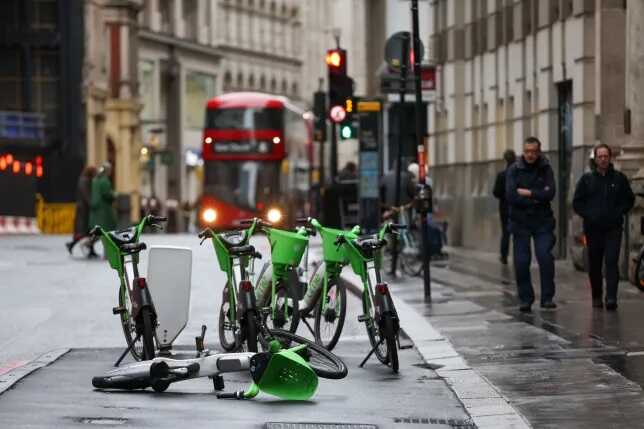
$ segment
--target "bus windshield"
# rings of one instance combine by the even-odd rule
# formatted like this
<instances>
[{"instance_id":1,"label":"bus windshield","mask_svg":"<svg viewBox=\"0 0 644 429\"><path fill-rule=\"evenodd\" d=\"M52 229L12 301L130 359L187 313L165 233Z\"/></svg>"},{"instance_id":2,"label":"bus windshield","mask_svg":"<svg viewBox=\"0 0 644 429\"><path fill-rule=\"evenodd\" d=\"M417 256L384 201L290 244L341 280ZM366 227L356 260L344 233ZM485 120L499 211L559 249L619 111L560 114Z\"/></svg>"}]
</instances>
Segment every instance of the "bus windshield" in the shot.
<instances>
[{"instance_id":1,"label":"bus windshield","mask_svg":"<svg viewBox=\"0 0 644 429\"><path fill-rule=\"evenodd\" d=\"M208 109L206 115L206 129L241 130L274 129L279 129L283 128L282 109L236 108L227 108L223 109Z\"/></svg>"},{"instance_id":2,"label":"bus windshield","mask_svg":"<svg viewBox=\"0 0 644 429\"><path fill-rule=\"evenodd\" d=\"M271 199L279 188L279 163L262 161L207 161L205 165L205 184L204 193L212 196L219 200L237 207L249 210L262 210L272 203Z\"/></svg>"}]
</instances>

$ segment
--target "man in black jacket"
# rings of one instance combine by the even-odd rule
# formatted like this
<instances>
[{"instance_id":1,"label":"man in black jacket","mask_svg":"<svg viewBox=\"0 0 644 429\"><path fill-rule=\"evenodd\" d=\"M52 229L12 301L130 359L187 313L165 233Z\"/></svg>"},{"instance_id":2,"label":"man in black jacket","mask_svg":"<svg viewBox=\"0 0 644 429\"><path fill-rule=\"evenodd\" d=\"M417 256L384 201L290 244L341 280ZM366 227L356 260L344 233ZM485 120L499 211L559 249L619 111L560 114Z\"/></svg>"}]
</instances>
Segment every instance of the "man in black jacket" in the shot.
<instances>
[{"instance_id":1,"label":"man in black jacket","mask_svg":"<svg viewBox=\"0 0 644 429\"><path fill-rule=\"evenodd\" d=\"M593 308L602 308L603 283L602 268L605 262L606 291L605 302L606 310L615 310L617 306L617 294L619 277L618 270L618 265L624 216L633 206L635 199L628 180L624 174L614 169L611 163L612 154L609 146L605 144L599 144L593 150L595 165L595 169L584 174L578 182L573 199L573 207L576 213L583 218L584 231L587 241L589 261L589 275L592 291Z\"/></svg>"},{"instance_id":2,"label":"man in black jacket","mask_svg":"<svg viewBox=\"0 0 644 429\"><path fill-rule=\"evenodd\" d=\"M541 308L552 309L557 307L553 300L555 292L554 275L554 259L552 252L555 242L554 228L555 222L550 203L555 195L555 185L553 171L547 159L541 155L541 143L536 137L528 137L523 144L523 156L508 169L506 176L506 196L509 205L510 229L513 236L513 249L516 278L520 303L520 311L529 313L535 298L530 275L531 253L531 238L534 242L535 252L539 266L541 285Z\"/></svg>"},{"instance_id":3,"label":"man in black jacket","mask_svg":"<svg viewBox=\"0 0 644 429\"><path fill-rule=\"evenodd\" d=\"M509 212L508 205L505 193L506 183L506 175L509 168L516 160L516 154L512 149L508 149L504 153L503 157L506 162L506 168L497 174L493 190L493 194L499 201L499 210L501 225L501 238L500 251L501 253L500 260L503 265L507 265L507 259L509 251L509 243L511 235L509 229Z\"/></svg>"}]
</instances>

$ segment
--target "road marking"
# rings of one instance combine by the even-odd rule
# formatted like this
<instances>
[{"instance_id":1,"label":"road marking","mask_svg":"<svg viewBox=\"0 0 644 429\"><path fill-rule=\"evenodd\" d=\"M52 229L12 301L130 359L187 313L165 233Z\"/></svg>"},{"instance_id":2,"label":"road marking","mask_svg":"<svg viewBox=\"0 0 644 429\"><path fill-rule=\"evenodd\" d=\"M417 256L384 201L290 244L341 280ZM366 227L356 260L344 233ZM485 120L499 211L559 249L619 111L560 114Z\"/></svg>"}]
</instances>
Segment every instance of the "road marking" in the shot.
<instances>
[{"instance_id":1,"label":"road marking","mask_svg":"<svg viewBox=\"0 0 644 429\"><path fill-rule=\"evenodd\" d=\"M65 348L63 349L57 349L46 353L35 359L20 366L18 366L5 373L0 374L0 395L1 395L19 381L33 372L52 363L67 353L71 349Z\"/></svg>"}]
</instances>

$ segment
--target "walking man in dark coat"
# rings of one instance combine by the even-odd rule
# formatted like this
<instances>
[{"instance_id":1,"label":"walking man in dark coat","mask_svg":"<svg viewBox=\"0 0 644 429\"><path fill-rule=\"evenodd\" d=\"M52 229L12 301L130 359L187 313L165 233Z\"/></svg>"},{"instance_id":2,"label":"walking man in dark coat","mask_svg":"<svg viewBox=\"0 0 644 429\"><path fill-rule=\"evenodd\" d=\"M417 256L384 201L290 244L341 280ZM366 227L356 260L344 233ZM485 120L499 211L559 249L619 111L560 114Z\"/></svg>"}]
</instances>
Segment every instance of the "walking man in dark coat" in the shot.
<instances>
[{"instance_id":1,"label":"walking man in dark coat","mask_svg":"<svg viewBox=\"0 0 644 429\"><path fill-rule=\"evenodd\" d=\"M531 254L531 238L534 242L535 252L539 266L541 286L541 308L552 309L557 307L553 300L555 294L554 273L554 259L552 252L555 242L555 221L550 204L555 195L555 185L553 171L548 161L541 153L541 142L535 137L528 137L523 144L523 155L508 169L506 177L506 196L509 206L510 230L513 236L513 250L516 278L521 312L530 312L535 298L530 274Z\"/></svg>"},{"instance_id":2,"label":"walking man in dark coat","mask_svg":"<svg viewBox=\"0 0 644 429\"><path fill-rule=\"evenodd\" d=\"M506 163L506 168L497 174L493 190L493 194L499 201L499 210L501 225L500 261L503 265L507 265L507 261L509 250L510 238L511 234L509 230L509 211L505 191L506 193L506 175L509 168L516 160L516 154L512 149L508 149L504 153L503 157Z\"/></svg>"},{"instance_id":3,"label":"walking man in dark coat","mask_svg":"<svg viewBox=\"0 0 644 429\"><path fill-rule=\"evenodd\" d=\"M592 292L593 308L603 308L603 282L602 269L605 265L606 290L605 305L607 310L616 310L619 275L618 270L618 264L624 220L624 216L633 206L635 198L627 178L624 174L614 169L611 162L612 154L610 147L605 144L599 144L593 150L595 168L581 177L577 184L573 200L573 207L576 213L583 218L583 226L587 241L589 261L589 275Z\"/></svg>"},{"instance_id":4,"label":"walking man in dark coat","mask_svg":"<svg viewBox=\"0 0 644 429\"><path fill-rule=\"evenodd\" d=\"M83 171L79 179L76 196L76 205L74 229L74 233L71 241L66 243L66 247L71 255L74 247L82 238L86 236L89 230L89 223L91 196L92 181L96 174L96 168L88 165ZM93 247L89 247L89 256L96 256Z\"/></svg>"}]
</instances>

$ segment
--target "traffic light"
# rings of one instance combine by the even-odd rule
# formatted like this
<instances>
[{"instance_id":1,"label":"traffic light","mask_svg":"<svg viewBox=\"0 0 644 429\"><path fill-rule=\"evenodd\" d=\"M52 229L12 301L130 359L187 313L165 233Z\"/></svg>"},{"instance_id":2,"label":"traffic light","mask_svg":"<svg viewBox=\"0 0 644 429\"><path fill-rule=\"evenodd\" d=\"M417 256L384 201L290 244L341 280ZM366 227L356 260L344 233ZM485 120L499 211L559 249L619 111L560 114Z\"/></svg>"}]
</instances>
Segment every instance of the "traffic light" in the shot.
<instances>
[{"instance_id":1,"label":"traffic light","mask_svg":"<svg viewBox=\"0 0 644 429\"><path fill-rule=\"evenodd\" d=\"M335 122L340 122L344 120L345 115L338 114L339 108L335 106L340 106L346 113L346 100L352 97L353 93L353 80L347 74L347 59L346 50L338 48L339 49L332 49L327 51L326 60L328 70L329 86L329 111L331 120ZM332 111L336 114L331 115Z\"/></svg>"},{"instance_id":2,"label":"traffic light","mask_svg":"<svg viewBox=\"0 0 644 429\"><path fill-rule=\"evenodd\" d=\"M353 121L351 120L346 120L340 124L340 139L342 140L353 139L357 137L356 134L356 129Z\"/></svg>"}]
</instances>

